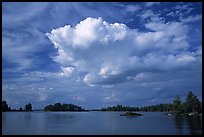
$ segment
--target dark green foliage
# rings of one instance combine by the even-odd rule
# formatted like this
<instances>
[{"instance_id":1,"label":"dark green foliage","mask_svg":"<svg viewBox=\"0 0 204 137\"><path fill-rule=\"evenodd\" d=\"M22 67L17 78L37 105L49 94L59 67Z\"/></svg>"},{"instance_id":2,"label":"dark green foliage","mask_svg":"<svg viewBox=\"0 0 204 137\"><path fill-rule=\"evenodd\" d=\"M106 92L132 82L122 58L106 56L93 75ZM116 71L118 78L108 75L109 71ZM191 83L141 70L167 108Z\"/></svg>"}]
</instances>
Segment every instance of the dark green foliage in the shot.
<instances>
[{"instance_id":1,"label":"dark green foliage","mask_svg":"<svg viewBox=\"0 0 204 137\"><path fill-rule=\"evenodd\" d=\"M181 103L180 96L178 95L177 94L173 101L173 107L174 111L176 111L180 109Z\"/></svg>"},{"instance_id":2,"label":"dark green foliage","mask_svg":"<svg viewBox=\"0 0 204 137\"><path fill-rule=\"evenodd\" d=\"M201 114L202 110L202 102L200 102L200 107L199 111Z\"/></svg>"},{"instance_id":3,"label":"dark green foliage","mask_svg":"<svg viewBox=\"0 0 204 137\"><path fill-rule=\"evenodd\" d=\"M47 105L44 109L44 111L85 111L85 109L83 109L79 106L72 104L62 104L61 106L61 103L56 103L53 105Z\"/></svg>"},{"instance_id":4,"label":"dark green foliage","mask_svg":"<svg viewBox=\"0 0 204 137\"><path fill-rule=\"evenodd\" d=\"M181 102L179 94L178 96L177 94L173 101L173 112L177 114L181 114L182 113L181 106Z\"/></svg>"},{"instance_id":5,"label":"dark green foliage","mask_svg":"<svg viewBox=\"0 0 204 137\"><path fill-rule=\"evenodd\" d=\"M22 106L21 108L20 106L19 111L23 111Z\"/></svg>"},{"instance_id":6,"label":"dark green foliage","mask_svg":"<svg viewBox=\"0 0 204 137\"><path fill-rule=\"evenodd\" d=\"M155 105L140 107L134 107L118 105L110 107L100 109L102 110L100 111L138 111L155 112L157 111L162 112L171 112L176 115L179 114L188 114L193 112L202 113L202 104L196 96L191 92L190 91L187 95L186 101L182 103L179 95L176 95L174 99L172 104L163 104Z\"/></svg>"},{"instance_id":7,"label":"dark green foliage","mask_svg":"<svg viewBox=\"0 0 204 137\"><path fill-rule=\"evenodd\" d=\"M53 107L52 108L53 111L61 111L62 109L62 107L61 103L55 103Z\"/></svg>"},{"instance_id":8,"label":"dark green foliage","mask_svg":"<svg viewBox=\"0 0 204 137\"><path fill-rule=\"evenodd\" d=\"M139 107L133 107L127 106L118 105L114 106L105 108L102 108L101 111L138 111L139 109Z\"/></svg>"},{"instance_id":9,"label":"dark green foliage","mask_svg":"<svg viewBox=\"0 0 204 137\"><path fill-rule=\"evenodd\" d=\"M25 105L25 111L32 111L32 107L31 103L29 103Z\"/></svg>"},{"instance_id":10,"label":"dark green foliage","mask_svg":"<svg viewBox=\"0 0 204 137\"><path fill-rule=\"evenodd\" d=\"M118 105L110 107L100 109L102 110L100 111L153 111L151 112L155 111L159 111L163 112L164 111L170 111L172 107L172 105L170 104L161 104L157 105L148 106L140 107L134 107L126 106Z\"/></svg>"},{"instance_id":11,"label":"dark green foliage","mask_svg":"<svg viewBox=\"0 0 204 137\"><path fill-rule=\"evenodd\" d=\"M53 106L54 105L47 105L44 109L44 111L52 111L53 109L52 110Z\"/></svg>"},{"instance_id":12,"label":"dark green foliage","mask_svg":"<svg viewBox=\"0 0 204 137\"><path fill-rule=\"evenodd\" d=\"M131 112L127 112L124 114L120 114L120 116L126 116L130 117L141 116L145 116L142 114L138 113L134 113L130 111Z\"/></svg>"},{"instance_id":13,"label":"dark green foliage","mask_svg":"<svg viewBox=\"0 0 204 137\"><path fill-rule=\"evenodd\" d=\"M200 102L198 98L196 97L198 96L194 96L193 99L193 106L192 111L195 112L200 112Z\"/></svg>"},{"instance_id":14,"label":"dark green foliage","mask_svg":"<svg viewBox=\"0 0 204 137\"><path fill-rule=\"evenodd\" d=\"M172 104L160 104L158 105L154 105L141 107L140 110L141 111L145 111L148 112L146 111L150 112L148 111L153 112L158 112L156 111L161 112L166 112L172 110Z\"/></svg>"},{"instance_id":15,"label":"dark green foliage","mask_svg":"<svg viewBox=\"0 0 204 137\"><path fill-rule=\"evenodd\" d=\"M201 108L201 104L198 98L197 99L197 95L196 97L190 90L187 95L185 106L186 107L185 111L188 113L193 112L200 112L198 113L202 112Z\"/></svg>"},{"instance_id":16,"label":"dark green foliage","mask_svg":"<svg viewBox=\"0 0 204 137\"><path fill-rule=\"evenodd\" d=\"M192 92L191 91L187 94L186 103L186 112L192 112L193 104L193 96L194 96Z\"/></svg>"},{"instance_id":17,"label":"dark green foliage","mask_svg":"<svg viewBox=\"0 0 204 137\"><path fill-rule=\"evenodd\" d=\"M2 111L10 111L11 110L6 101L3 100L2 103Z\"/></svg>"}]
</instances>

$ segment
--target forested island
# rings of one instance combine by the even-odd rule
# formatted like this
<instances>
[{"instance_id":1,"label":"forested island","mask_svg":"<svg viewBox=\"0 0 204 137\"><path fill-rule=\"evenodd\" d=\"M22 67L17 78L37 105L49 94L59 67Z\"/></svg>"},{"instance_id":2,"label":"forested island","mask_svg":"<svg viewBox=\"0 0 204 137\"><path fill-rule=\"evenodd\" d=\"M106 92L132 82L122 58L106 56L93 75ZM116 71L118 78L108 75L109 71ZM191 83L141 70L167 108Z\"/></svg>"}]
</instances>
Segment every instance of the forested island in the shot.
<instances>
[{"instance_id":1,"label":"forested island","mask_svg":"<svg viewBox=\"0 0 204 137\"><path fill-rule=\"evenodd\" d=\"M56 103L53 105L47 105L44 109L44 111L88 111L86 110L80 106L73 104L66 104Z\"/></svg>"},{"instance_id":2,"label":"forested island","mask_svg":"<svg viewBox=\"0 0 204 137\"><path fill-rule=\"evenodd\" d=\"M166 114L177 115L181 115L186 114L190 115L201 114L202 112L202 102L200 102L198 98L190 91L191 92L188 92L186 99L184 102L182 102L179 95L176 95L172 102L173 103L165 104L152 105L148 106L138 107L132 106L134 107L129 106L117 105L105 108L97 109L99 110L94 109L93 111L126 111L130 112L134 111L153 112L169 112ZM91 111L74 104L66 104L56 103L52 105L46 105L42 111L48 112L46 111ZM3 100L2 103L2 111L32 111L32 104L30 103L26 104L24 108L24 110L21 106L18 110L14 109L12 109L8 106L7 102Z\"/></svg>"}]
</instances>

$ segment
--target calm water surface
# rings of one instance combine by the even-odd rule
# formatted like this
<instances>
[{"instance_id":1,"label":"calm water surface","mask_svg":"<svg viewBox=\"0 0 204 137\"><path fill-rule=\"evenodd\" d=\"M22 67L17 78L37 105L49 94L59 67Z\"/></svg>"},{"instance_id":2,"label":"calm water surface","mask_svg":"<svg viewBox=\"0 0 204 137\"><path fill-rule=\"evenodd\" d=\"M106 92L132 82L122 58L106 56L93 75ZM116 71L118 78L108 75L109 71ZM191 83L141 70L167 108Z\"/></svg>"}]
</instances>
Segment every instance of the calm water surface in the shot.
<instances>
[{"instance_id":1,"label":"calm water surface","mask_svg":"<svg viewBox=\"0 0 204 137\"><path fill-rule=\"evenodd\" d=\"M2 134L5 135L17 134L42 135L64 135L73 134L81 135L79 134L88 135L132 135L130 134L138 135L147 134L154 135L164 134L167 135L181 135L198 134L202 134L202 116L191 116L187 117L181 116L173 116L165 115L161 112L140 112L145 115L141 117L124 117L119 115L126 112L96 112L90 111L92 112L2 112Z\"/></svg>"}]
</instances>

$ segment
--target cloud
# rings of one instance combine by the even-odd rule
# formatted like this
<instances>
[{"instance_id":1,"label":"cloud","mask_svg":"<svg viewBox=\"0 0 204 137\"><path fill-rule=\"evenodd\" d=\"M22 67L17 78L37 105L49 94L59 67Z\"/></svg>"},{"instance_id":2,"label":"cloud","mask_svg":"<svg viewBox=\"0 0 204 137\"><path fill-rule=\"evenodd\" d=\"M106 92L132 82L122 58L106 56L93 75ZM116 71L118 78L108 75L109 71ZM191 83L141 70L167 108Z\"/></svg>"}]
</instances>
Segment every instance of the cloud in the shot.
<instances>
[{"instance_id":1,"label":"cloud","mask_svg":"<svg viewBox=\"0 0 204 137\"><path fill-rule=\"evenodd\" d=\"M179 4L181 5L176 5L174 8L178 10L184 10L188 9L189 5L190 4L181 4L183 5Z\"/></svg>"},{"instance_id":2,"label":"cloud","mask_svg":"<svg viewBox=\"0 0 204 137\"><path fill-rule=\"evenodd\" d=\"M151 7L151 6L160 4L160 2L146 2L145 5L147 7Z\"/></svg>"},{"instance_id":3,"label":"cloud","mask_svg":"<svg viewBox=\"0 0 204 137\"><path fill-rule=\"evenodd\" d=\"M73 73L76 74L72 77L79 77L81 74L81 80L87 84L93 86L98 84L103 86L112 85L119 83L128 81L127 78L133 77L132 80L137 80L142 78L145 71L151 72L158 71L168 71L172 69L184 68L193 63L197 63L200 57L193 53L186 51L190 46L187 39L189 27L179 22L166 22L168 23L152 21L145 24L145 28L152 30L151 32L142 32L137 29L131 29L123 23L114 23L112 24L105 21L101 18L93 18L89 17L79 23L74 27L67 25L53 30L49 33L45 33L58 51L58 56L53 57L53 60L61 64L62 71L69 76Z\"/></svg>"},{"instance_id":4,"label":"cloud","mask_svg":"<svg viewBox=\"0 0 204 137\"><path fill-rule=\"evenodd\" d=\"M102 106L114 105L119 103L126 105L149 105L153 103L169 103L177 93L184 98L189 88L202 99L201 93L202 89L202 42L201 38L202 34L201 15L201 3L174 3L170 4L162 3L155 5L150 4L146 8L145 3L95 3L89 2L83 3L52 3L2 3L2 98L8 101L12 108L16 108L23 107L26 103L31 102L34 107L42 108L48 104L52 104L58 102L82 104L86 108L99 108ZM174 15L170 17L167 15Z\"/></svg>"},{"instance_id":5,"label":"cloud","mask_svg":"<svg viewBox=\"0 0 204 137\"><path fill-rule=\"evenodd\" d=\"M60 48L63 45L68 46L71 48L79 48L83 49L88 48L95 42L99 42L103 44L104 44L110 41L114 41L112 42L123 40L126 35L126 25L117 23L113 24L110 24L105 21L102 20L102 18L93 18L89 17L82 21L73 28L69 25L64 25L66 26L56 29L52 30L51 33L46 33L46 34L53 43L55 46L55 48L59 48L61 50L64 50ZM94 35L97 34L98 32L98 35Z\"/></svg>"},{"instance_id":6,"label":"cloud","mask_svg":"<svg viewBox=\"0 0 204 137\"><path fill-rule=\"evenodd\" d=\"M60 75L65 76L69 76L73 73L74 69L74 67L61 67L61 68L63 72L61 73L60 74Z\"/></svg>"},{"instance_id":7,"label":"cloud","mask_svg":"<svg viewBox=\"0 0 204 137\"><path fill-rule=\"evenodd\" d=\"M141 19L142 23L153 22L165 22L165 19L159 15L162 15L160 13L156 13L151 10L145 10L143 11L139 14L139 16Z\"/></svg>"},{"instance_id":8,"label":"cloud","mask_svg":"<svg viewBox=\"0 0 204 137\"><path fill-rule=\"evenodd\" d=\"M190 15L192 11L196 9L195 8L192 3L178 3L175 7L171 8L173 9L171 10L175 12L170 12L168 15L173 17L178 16L181 20L181 18L185 18Z\"/></svg>"},{"instance_id":9,"label":"cloud","mask_svg":"<svg viewBox=\"0 0 204 137\"><path fill-rule=\"evenodd\" d=\"M3 29L2 34L3 34L2 39L2 49L3 47L2 53L2 57L8 62L16 66L14 71L23 70L31 68L36 67L37 64L40 63L40 60L34 61L35 59L36 58L31 56L33 55L43 51L47 49L45 45L46 45L48 41L47 40L43 33L38 29L31 27L27 27L23 28L19 28L14 30L10 29ZM31 36L32 38L32 39L30 38Z\"/></svg>"},{"instance_id":10,"label":"cloud","mask_svg":"<svg viewBox=\"0 0 204 137\"><path fill-rule=\"evenodd\" d=\"M202 15L196 15L194 16L190 16L186 18L181 18L183 17L180 18L181 22L188 23L190 23L201 20L202 19Z\"/></svg>"},{"instance_id":11,"label":"cloud","mask_svg":"<svg viewBox=\"0 0 204 137\"><path fill-rule=\"evenodd\" d=\"M167 14L165 15L169 16L172 16L173 17L177 15L172 11Z\"/></svg>"},{"instance_id":12,"label":"cloud","mask_svg":"<svg viewBox=\"0 0 204 137\"><path fill-rule=\"evenodd\" d=\"M146 18L155 16L154 12L151 10L147 10L145 11L141 14L141 18L143 19L147 19Z\"/></svg>"},{"instance_id":13,"label":"cloud","mask_svg":"<svg viewBox=\"0 0 204 137\"><path fill-rule=\"evenodd\" d=\"M20 3L15 3L17 2L12 3L8 3L4 2L6 3L2 3L2 9L3 7L2 14L2 23L4 27L13 28L11 27L22 26L26 25L24 24L26 21L26 23L30 21L29 20L38 16L48 7L49 3L44 2L40 4L38 2ZM16 9L20 9L21 10L16 10ZM22 22L24 22L23 25ZM19 16L20 15L22 16Z\"/></svg>"},{"instance_id":14,"label":"cloud","mask_svg":"<svg viewBox=\"0 0 204 137\"><path fill-rule=\"evenodd\" d=\"M141 8L139 5L128 5L126 6L125 7L124 12L127 13L134 13L142 9Z\"/></svg>"}]
</instances>

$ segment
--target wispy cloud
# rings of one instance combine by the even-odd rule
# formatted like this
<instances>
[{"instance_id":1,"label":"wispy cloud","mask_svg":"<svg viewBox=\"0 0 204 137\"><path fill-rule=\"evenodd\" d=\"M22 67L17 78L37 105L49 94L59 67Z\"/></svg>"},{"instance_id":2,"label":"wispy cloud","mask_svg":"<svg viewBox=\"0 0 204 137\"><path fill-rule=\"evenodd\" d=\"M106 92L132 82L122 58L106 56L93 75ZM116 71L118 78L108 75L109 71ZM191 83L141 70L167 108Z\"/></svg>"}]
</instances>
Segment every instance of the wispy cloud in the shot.
<instances>
[{"instance_id":1,"label":"wispy cloud","mask_svg":"<svg viewBox=\"0 0 204 137\"><path fill-rule=\"evenodd\" d=\"M194 16L190 16L186 18L181 18L183 17L180 18L181 22L187 23L191 23L197 21L202 20L202 15L198 15Z\"/></svg>"},{"instance_id":2,"label":"wispy cloud","mask_svg":"<svg viewBox=\"0 0 204 137\"><path fill-rule=\"evenodd\" d=\"M160 4L160 2L146 2L145 5L147 7L149 7Z\"/></svg>"},{"instance_id":3,"label":"wispy cloud","mask_svg":"<svg viewBox=\"0 0 204 137\"><path fill-rule=\"evenodd\" d=\"M126 6L125 7L124 12L127 13L134 13L142 9L139 5L128 5Z\"/></svg>"},{"instance_id":4,"label":"wispy cloud","mask_svg":"<svg viewBox=\"0 0 204 137\"><path fill-rule=\"evenodd\" d=\"M33 27L29 28L16 29L13 31L6 29L3 30L2 43L3 48L2 52L3 56L3 59L7 60L7 61L12 63L17 64L17 66L15 70L21 70L31 68L35 66L38 61L40 61L41 60L36 61L34 60L36 59L31 56L37 53L41 52L46 49L47 40L42 32L35 28L31 28ZM33 36L32 37L32 38L29 37Z\"/></svg>"}]
</instances>

